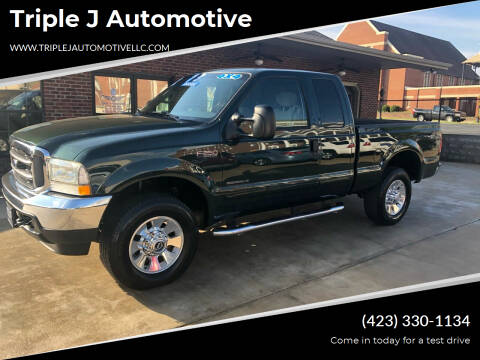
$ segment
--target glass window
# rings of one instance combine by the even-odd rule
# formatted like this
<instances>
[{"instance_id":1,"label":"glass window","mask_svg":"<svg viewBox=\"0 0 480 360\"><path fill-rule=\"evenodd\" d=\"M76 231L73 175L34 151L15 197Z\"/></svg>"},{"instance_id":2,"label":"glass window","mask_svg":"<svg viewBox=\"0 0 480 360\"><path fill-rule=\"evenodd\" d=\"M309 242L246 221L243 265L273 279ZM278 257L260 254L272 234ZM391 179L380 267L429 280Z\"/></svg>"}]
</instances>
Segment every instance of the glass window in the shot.
<instances>
[{"instance_id":1,"label":"glass window","mask_svg":"<svg viewBox=\"0 0 480 360\"><path fill-rule=\"evenodd\" d=\"M340 99L339 94L335 85L331 80L325 79L314 79L313 82L314 89L317 100L318 108L320 116L320 121L323 126L344 126L344 120L342 108L342 103Z\"/></svg>"},{"instance_id":2,"label":"glass window","mask_svg":"<svg viewBox=\"0 0 480 360\"><path fill-rule=\"evenodd\" d=\"M359 118L359 103L360 93L359 89L355 86L351 86L345 85L345 89L351 106L352 112L355 118Z\"/></svg>"},{"instance_id":3,"label":"glass window","mask_svg":"<svg viewBox=\"0 0 480 360\"><path fill-rule=\"evenodd\" d=\"M168 81L162 80L137 79L136 85L137 97L137 108L143 108L147 103L147 102L156 96L168 87Z\"/></svg>"},{"instance_id":4,"label":"glass window","mask_svg":"<svg viewBox=\"0 0 480 360\"><path fill-rule=\"evenodd\" d=\"M435 86L442 86L443 82L443 76L442 74L438 74L436 75Z\"/></svg>"},{"instance_id":5,"label":"glass window","mask_svg":"<svg viewBox=\"0 0 480 360\"><path fill-rule=\"evenodd\" d=\"M256 105L262 104L271 106L274 111L277 127L287 127L308 126L308 121L299 83L296 79L282 78L265 78L257 81L253 88L249 92L245 98L241 102L237 111L244 117L252 117Z\"/></svg>"},{"instance_id":6,"label":"glass window","mask_svg":"<svg viewBox=\"0 0 480 360\"><path fill-rule=\"evenodd\" d=\"M131 82L130 78L109 76L95 76L95 109L96 113L103 114L128 113L132 111L131 104Z\"/></svg>"},{"instance_id":7,"label":"glass window","mask_svg":"<svg viewBox=\"0 0 480 360\"><path fill-rule=\"evenodd\" d=\"M173 116L190 120L202 121L214 118L225 106L238 90L247 80L250 75L241 73L199 73L182 79L166 89L150 101L141 110L142 113L160 116Z\"/></svg>"},{"instance_id":8,"label":"glass window","mask_svg":"<svg viewBox=\"0 0 480 360\"><path fill-rule=\"evenodd\" d=\"M0 155L5 154L9 151L8 141L8 137L15 131L30 125L36 124L43 121L42 100L42 96L40 86L40 82L34 82L19 84L4 86L0 87ZM0 170L5 171L1 167Z\"/></svg>"},{"instance_id":9,"label":"glass window","mask_svg":"<svg viewBox=\"0 0 480 360\"><path fill-rule=\"evenodd\" d=\"M428 71L424 73L424 80L423 87L429 87L431 83L431 72Z\"/></svg>"}]
</instances>

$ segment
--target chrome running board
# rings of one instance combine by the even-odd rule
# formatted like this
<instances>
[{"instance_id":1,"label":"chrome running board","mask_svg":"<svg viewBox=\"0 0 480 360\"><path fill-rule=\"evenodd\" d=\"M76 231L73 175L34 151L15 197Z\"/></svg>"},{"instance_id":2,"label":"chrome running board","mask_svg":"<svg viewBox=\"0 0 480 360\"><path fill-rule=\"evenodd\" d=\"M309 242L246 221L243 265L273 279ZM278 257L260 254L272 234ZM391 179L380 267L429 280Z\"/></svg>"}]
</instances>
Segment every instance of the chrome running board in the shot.
<instances>
[{"instance_id":1,"label":"chrome running board","mask_svg":"<svg viewBox=\"0 0 480 360\"><path fill-rule=\"evenodd\" d=\"M328 209L300 215L285 218L277 219L272 221L260 223L249 224L244 226L233 228L229 228L225 229L219 228L214 230L213 233L214 236L223 236L234 235L271 226L289 222L319 216L328 214L338 212L344 209L344 205L339 205Z\"/></svg>"}]
</instances>

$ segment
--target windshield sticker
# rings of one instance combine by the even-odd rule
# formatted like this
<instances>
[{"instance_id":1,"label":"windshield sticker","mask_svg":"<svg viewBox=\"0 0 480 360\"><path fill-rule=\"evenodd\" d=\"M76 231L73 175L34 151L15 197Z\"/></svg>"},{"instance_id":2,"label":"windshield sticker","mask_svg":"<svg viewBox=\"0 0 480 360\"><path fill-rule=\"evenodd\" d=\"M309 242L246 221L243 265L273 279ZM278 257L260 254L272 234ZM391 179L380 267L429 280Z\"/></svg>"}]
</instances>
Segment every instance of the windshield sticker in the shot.
<instances>
[{"instance_id":1,"label":"windshield sticker","mask_svg":"<svg viewBox=\"0 0 480 360\"><path fill-rule=\"evenodd\" d=\"M217 75L217 78L222 79L236 80L241 79L242 75L243 74L226 73L224 74Z\"/></svg>"},{"instance_id":2,"label":"windshield sticker","mask_svg":"<svg viewBox=\"0 0 480 360\"><path fill-rule=\"evenodd\" d=\"M182 86L184 86L195 87L199 85L199 81L188 81L182 84Z\"/></svg>"}]
</instances>

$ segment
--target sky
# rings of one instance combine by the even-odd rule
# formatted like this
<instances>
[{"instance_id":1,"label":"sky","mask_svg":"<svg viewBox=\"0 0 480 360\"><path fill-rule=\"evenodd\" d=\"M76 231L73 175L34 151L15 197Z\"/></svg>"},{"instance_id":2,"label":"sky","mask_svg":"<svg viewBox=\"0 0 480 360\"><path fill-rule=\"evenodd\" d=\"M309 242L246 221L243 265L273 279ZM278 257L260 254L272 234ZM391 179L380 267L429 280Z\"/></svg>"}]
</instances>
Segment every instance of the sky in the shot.
<instances>
[{"instance_id":1,"label":"sky","mask_svg":"<svg viewBox=\"0 0 480 360\"><path fill-rule=\"evenodd\" d=\"M427 35L449 41L467 58L468 58L480 52L480 1L473 1L466 3L453 5L424 10L401 14L372 18L372 19L392 25ZM335 39L345 24L338 24L336 25L326 26L318 29L321 33Z\"/></svg>"}]
</instances>

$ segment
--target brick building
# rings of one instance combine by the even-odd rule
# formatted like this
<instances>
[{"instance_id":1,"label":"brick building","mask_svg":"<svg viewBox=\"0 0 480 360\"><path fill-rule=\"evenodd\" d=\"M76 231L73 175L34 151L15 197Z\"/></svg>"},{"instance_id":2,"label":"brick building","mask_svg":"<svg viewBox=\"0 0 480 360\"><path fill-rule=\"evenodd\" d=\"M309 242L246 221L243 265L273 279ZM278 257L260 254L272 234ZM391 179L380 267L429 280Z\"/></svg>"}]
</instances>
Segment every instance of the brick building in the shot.
<instances>
[{"instance_id":1,"label":"brick building","mask_svg":"<svg viewBox=\"0 0 480 360\"><path fill-rule=\"evenodd\" d=\"M379 87L384 89L384 98L389 105L397 105L405 109L410 108L413 104L426 108L430 108L441 103L459 109L466 111L468 115L473 116L480 105L480 89L478 76L469 65L464 63L465 57L450 42L372 20L366 20L346 25L337 37L338 41L346 42L397 54L424 59L434 60L452 64L448 69L444 70L429 69L423 70L407 67L381 70Z\"/></svg>"},{"instance_id":2,"label":"brick building","mask_svg":"<svg viewBox=\"0 0 480 360\"><path fill-rule=\"evenodd\" d=\"M423 70L432 68L440 70L447 69L449 64L380 51L355 45L335 41L316 32L309 32L301 34L238 45L113 67L106 67L101 70L47 79L40 82L0 88L0 94L8 92L4 100L4 109L0 111L0 163L5 163L8 153L7 137L14 131L22 127L43 121L49 121L72 117L125 112L134 113L170 83L178 78L195 72L228 67L254 67L261 63L260 67L298 69L336 73L340 75L350 97L353 112L356 117L376 117L378 102L378 86L381 69L401 68L407 66Z\"/></svg>"}]
</instances>

